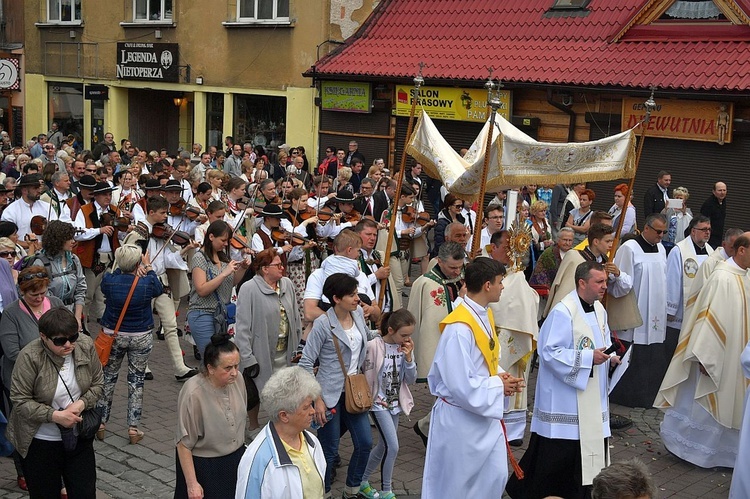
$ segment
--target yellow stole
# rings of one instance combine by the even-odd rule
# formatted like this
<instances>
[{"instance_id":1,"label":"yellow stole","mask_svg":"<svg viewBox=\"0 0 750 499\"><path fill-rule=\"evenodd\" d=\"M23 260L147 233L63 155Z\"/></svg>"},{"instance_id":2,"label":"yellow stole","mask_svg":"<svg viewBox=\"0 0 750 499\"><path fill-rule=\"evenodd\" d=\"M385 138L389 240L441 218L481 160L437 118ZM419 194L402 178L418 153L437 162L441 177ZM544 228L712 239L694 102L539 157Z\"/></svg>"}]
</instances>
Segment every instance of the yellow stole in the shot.
<instances>
[{"instance_id":1,"label":"yellow stole","mask_svg":"<svg viewBox=\"0 0 750 499\"><path fill-rule=\"evenodd\" d=\"M463 303L458 307L439 323L441 334L447 324L462 323L471 328L476 343L482 354L491 376L497 375L499 371L499 356L500 352L499 343L494 327L494 321L491 309L487 309L490 330L486 331L469 310ZM490 338L487 333L492 334L492 342Z\"/></svg>"}]
</instances>

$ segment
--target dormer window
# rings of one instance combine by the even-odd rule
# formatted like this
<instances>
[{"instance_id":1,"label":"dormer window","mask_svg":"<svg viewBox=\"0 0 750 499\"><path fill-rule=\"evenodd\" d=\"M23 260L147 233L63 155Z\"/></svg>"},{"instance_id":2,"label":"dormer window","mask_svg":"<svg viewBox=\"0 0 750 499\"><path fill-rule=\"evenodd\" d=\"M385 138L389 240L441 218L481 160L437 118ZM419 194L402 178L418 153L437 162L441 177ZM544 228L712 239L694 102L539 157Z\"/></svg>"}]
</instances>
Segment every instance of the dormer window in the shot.
<instances>
[{"instance_id":1,"label":"dormer window","mask_svg":"<svg viewBox=\"0 0 750 499\"><path fill-rule=\"evenodd\" d=\"M550 10L581 10L585 8L590 2L590 0L555 0Z\"/></svg>"},{"instance_id":2,"label":"dormer window","mask_svg":"<svg viewBox=\"0 0 750 499\"><path fill-rule=\"evenodd\" d=\"M712 0L676 0L666 11L660 18L660 20L720 20L725 21L726 17Z\"/></svg>"}]
</instances>

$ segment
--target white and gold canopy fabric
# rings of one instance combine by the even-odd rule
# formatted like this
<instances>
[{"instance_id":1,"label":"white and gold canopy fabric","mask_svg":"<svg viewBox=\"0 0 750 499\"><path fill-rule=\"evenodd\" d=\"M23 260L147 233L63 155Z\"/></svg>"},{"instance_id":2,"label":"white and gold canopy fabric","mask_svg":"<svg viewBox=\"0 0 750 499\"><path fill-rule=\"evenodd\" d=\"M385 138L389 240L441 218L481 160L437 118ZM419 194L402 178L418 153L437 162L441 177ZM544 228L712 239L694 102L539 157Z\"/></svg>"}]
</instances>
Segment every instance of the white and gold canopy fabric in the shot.
<instances>
[{"instance_id":1,"label":"white and gold canopy fabric","mask_svg":"<svg viewBox=\"0 0 750 499\"><path fill-rule=\"evenodd\" d=\"M559 183L567 184L632 178L635 172L636 148L635 127L616 135L595 141L576 143L562 143L538 142L521 131L499 115L496 115L492 138L486 192L496 192L528 184L551 185ZM463 159L441 135L428 115L423 110L407 146L407 153L419 161L429 175L440 179L451 193L462 199L472 201L477 199L480 190L485 151L490 125L489 119Z\"/></svg>"}]
</instances>

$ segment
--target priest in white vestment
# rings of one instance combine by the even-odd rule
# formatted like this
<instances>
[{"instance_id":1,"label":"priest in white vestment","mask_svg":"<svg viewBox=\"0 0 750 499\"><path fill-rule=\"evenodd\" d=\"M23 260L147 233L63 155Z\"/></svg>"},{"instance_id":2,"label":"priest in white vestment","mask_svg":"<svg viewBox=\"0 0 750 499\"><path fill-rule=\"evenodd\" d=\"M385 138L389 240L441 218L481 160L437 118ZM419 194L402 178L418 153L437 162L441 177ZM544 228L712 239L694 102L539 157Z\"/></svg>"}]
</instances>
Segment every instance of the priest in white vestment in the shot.
<instances>
[{"instance_id":1,"label":"priest in white vestment","mask_svg":"<svg viewBox=\"0 0 750 499\"><path fill-rule=\"evenodd\" d=\"M494 321L494 327L498 337L500 346L500 365L504 371L518 378L528 379L533 354L539 329L537 319L539 303L539 295L527 282L523 272L510 269L503 280L504 290L498 302L490 303ZM520 446L526 429L527 409L527 396L528 386L509 398L503 417L507 437L511 446ZM492 237L490 248L491 257L508 268L513 264L510 255L508 231L503 230Z\"/></svg>"},{"instance_id":2,"label":"priest in white vestment","mask_svg":"<svg viewBox=\"0 0 750 499\"><path fill-rule=\"evenodd\" d=\"M734 473L732 479L729 496L729 499L745 499L750 497L750 474L744 471L750 468L750 389L746 394L744 415L740 435L739 451L737 457L735 468L743 471ZM750 384L750 364L750 343L748 343L741 356L741 363L746 380L746 384Z\"/></svg>"},{"instance_id":3,"label":"priest in white vestment","mask_svg":"<svg viewBox=\"0 0 750 499\"><path fill-rule=\"evenodd\" d=\"M667 222L665 216L660 214L652 214L647 217L642 233L621 245L613 259L618 268L633 277L633 286L643 324L639 327L617 331L618 338L629 343L632 350L630 366L610 396L611 402L630 407L651 407L669 363L670 357L665 352L667 310L666 305L666 253L661 241L667 229Z\"/></svg>"},{"instance_id":4,"label":"priest in white vestment","mask_svg":"<svg viewBox=\"0 0 750 499\"><path fill-rule=\"evenodd\" d=\"M422 498L501 497L508 476L507 449L502 423L505 398L521 389L524 381L501 371L499 364L499 343L492 324L492 314L487 305L498 300L503 289L502 280L505 270L500 263L486 257L479 257L465 268L466 298L440 324L442 332L428 376L430 392L438 398L433 407L422 484Z\"/></svg>"},{"instance_id":5,"label":"priest in white vestment","mask_svg":"<svg viewBox=\"0 0 750 499\"><path fill-rule=\"evenodd\" d=\"M702 467L734 467L739 445L739 429L741 425L747 381L743 374L739 354L750 340L750 278L746 275L750 263L750 231L737 238L735 242L735 256L724 262L719 263L699 294L683 324L683 332L654 405L665 410L660 434L667 449L682 459Z\"/></svg>"},{"instance_id":6,"label":"priest in white vestment","mask_svg":"<svg viewBox=\"0 0 750 499\"><path fill-rule=\"evenodd\" d=\"M703 215L699 215L690 220L688 236L676 244L670 252L667 259L667 330L665 342L665 353L671 359L680 337L680 333L688 299L692 285L702 265L714 251L707 243L711 233L710 219Z\"/></svg>"},{"instance_id":7,"label":"priest in white vestment","mask_svg":"<svg viewBox=\"0 0 750 499\"><path fill-rule=\"evenodd\" d=\"M512 476L505 491L514 499L539 499L551 496L570 498L585 498L597 473L610 463L606 438L610 437L608 392L610 364L619 364L619 357L604 352L611 344L605 309L600 302L606 292L607 275L602 264L588 261L579 265L576 272L577 288L564 298L552 310L540 330L538 347L540 363L535 395L535 402L529 446L519 464L525 475L523 479Z\"/></svg>"},{"instance_id":8,"label":"priest in white vestment","mask_svg":"<svg viewBox=\"0 0 750 499\"><path fill-rule=\"evenodd\" d=\"M693 280L687 299L685 300L686 306L686 310L683 316L687 316L689 307L694 303L700 290L713 272L718 263L725 261L734 256L734 241L744 232L740 229L731 228L726 230L722 242L722 246L716 248L700 266L697 274Z\"/></svg>"}]
</instances>

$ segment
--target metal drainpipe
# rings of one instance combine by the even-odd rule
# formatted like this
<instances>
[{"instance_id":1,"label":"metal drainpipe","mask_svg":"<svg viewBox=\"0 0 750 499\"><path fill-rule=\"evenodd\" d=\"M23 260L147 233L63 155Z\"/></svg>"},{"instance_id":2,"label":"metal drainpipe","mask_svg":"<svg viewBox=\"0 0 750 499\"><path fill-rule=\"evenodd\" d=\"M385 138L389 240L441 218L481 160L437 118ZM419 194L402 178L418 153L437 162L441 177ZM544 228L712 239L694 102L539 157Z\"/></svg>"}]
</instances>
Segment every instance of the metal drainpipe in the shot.
<instances>
[{"instance_id":1,"label":"metal drainpipe","mask_svg":"<svg viewBox=\"0 0 750 499\"><path fill-rule=\"evenodd\" d=\"M565 113L569 116L568 138L566 142L575 142L576 113L573 111L571 106L566 106L558 102L553 100L553 96L552 89L547 89L547 102L551 105Z\"/></svg>"}]
</instances>

